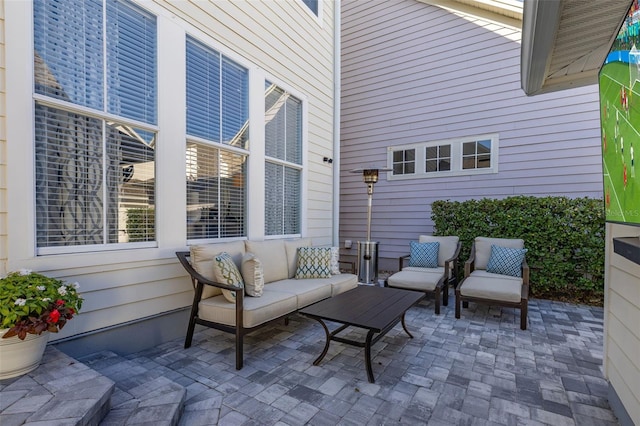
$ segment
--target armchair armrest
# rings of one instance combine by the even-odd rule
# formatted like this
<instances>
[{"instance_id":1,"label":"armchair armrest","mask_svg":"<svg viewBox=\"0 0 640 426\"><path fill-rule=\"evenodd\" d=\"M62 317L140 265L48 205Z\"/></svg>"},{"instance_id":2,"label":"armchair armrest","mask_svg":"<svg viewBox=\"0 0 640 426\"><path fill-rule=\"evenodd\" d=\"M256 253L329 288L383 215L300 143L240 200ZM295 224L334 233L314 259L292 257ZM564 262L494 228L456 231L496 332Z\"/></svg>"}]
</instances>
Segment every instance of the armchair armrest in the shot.
<instances>
[{"instance_id":1,"label":"armchair armrest","mask_svg":"<svg viewBox=\"0 0 640 426\"><path fill-rule=\"evenodd\" d=\"M530 267L529 267L527 263L526 258L523 259L522 268L522 272L523 284L529 284Z\"/></svg>"},{"instance_id":2,"label":"armchair armrest","mask_svg":"<svg viewBox=\"0 0 640 426\"><path fill-rule=\"evenodd\" d=\"M465 262L464 271L465 275L464 276L465 278L469 276L474 269L475 257L475 243L472 243L471 249L470 256Z\"/></svg>"},{"instance_id":3,"label":"armchair armrest","mask_svg":"<svg viewBox=\"0 0 640 426\"><path fill-rule=\"evenodd\" d=\"M216 282L208 279L203 276L194 269L190 262L190 252L186 251L182 252L175 252L180 262L189 274L193 285L195 290L197 288L197 284L200 283L222 289L233 291L237 293L240 291L243 291L243 288L238 288L234 286L229 285Z\"/></svg>"},{"instance_id":4,"label":"armchair armrest","mask_svg":"<svg viewBox=\"0 0 640 426\"><path fill-rule=\"evenodd\" d=\"M343 264L350 265L351 269L351 273L354 274L355 274L355 263L354 261L338 260L339 265L340 264Z\"/></svg>"},{"instance_id":5,"label":"armchair armrest","mask_svg":"<svg viewBox=\"0 0 640 426\"><path fill-rule=\"evenodd\" d=\"M445 267L445 275L449 280L449 268L452 272L454 277L457 277L458 263L459 254L461 249L461 244L462 243L458 242L456 249L452 257L444 261ZM453 263L453 266L450 268L448 264Z\"/></svg>"},{"instance_id":6,"label":"armchair armrest","mask_svg":"<svg viewBox=\"0 0 640 426\"><path fill-rule=\"evenodd\" d=\"M406 260L407 262L410 258L410 254L408 254L406 255L400 256L398 260L398 271L401 271L403 268Z\"/></svg>"}]
</instances>

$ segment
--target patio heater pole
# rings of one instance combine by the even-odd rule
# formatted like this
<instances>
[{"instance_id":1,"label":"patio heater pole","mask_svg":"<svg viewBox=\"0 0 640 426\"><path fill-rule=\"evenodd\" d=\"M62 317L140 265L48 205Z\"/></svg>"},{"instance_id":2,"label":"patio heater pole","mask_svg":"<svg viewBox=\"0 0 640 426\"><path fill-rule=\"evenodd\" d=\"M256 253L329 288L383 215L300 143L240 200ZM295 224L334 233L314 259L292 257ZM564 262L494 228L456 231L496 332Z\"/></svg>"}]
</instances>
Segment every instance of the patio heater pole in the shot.
<instances>
[{"instance_id":1,"label":"patio heater pole","mask_svg":"<svg viewBox=\"0 0 640 426\"><path fill-rule=\"evenodd\" d=\"M373 168L363 169L351 170L355 173L362 173L364 182L367 186L368 203L367 210L367 237L366 241L358 241L358 266L357 270L358 276L358 282L362 284L373 285L378 285L378 242L371 241L372 198L374 185L378 180L378 176L381 169Z\"/></svg>"}]
</instances>

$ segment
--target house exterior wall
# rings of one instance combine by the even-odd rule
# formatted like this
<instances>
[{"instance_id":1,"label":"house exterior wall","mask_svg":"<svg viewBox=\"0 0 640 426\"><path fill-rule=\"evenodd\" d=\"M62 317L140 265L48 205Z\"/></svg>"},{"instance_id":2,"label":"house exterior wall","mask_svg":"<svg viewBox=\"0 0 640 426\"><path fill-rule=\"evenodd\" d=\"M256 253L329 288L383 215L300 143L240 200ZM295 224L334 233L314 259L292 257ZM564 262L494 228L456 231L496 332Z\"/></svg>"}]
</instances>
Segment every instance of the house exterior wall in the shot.
<instances>
[{"instance_id":1,"label":"house exterior wall","mask_svg":"<svg viewBox=\"0 0 640 426\"><path fill-rule=\"evenodd\" d=\"M408 253L409 241L434 231L431 219L431 202L443 199L458 201L475 198L502 198L514 195L589 197L600 197L602 192L598 98L597 85L529 98L520 89L520 59L521 21L453 2L441 1L439 6L413 0L359 2L347 0L342 2L342 51L340 240L363 240L366 235L366 189L361 176L348 173L352 169L369 166L388 167L387 149L403 145L497 133L499 140L497 173L433 177L419 179L387 180L384 172L374 188L371 240L379 241L379 269L396 270L398 256ZM345 255L356 255L355 243L352 250L342 249Z\"/></svg>"},{"instance_id":2,"label":"house exterior wall","mask_svg":"<svg viewBox=\"0 0 640 426\"><path fill-rule=\"evenodd\" d=\"M263 2L135 1L138 5L157 16L158 52L158 120L156 232L157 247L36 256L33 196L33 63L32 2L5 2L0 2L7 24L0 40L0 217L0 265L5 271L25 268L78 283L84 304L79 316L50 340L56 341L183 309L191 304L193 293L190 282L174 253L188 248L186 234L185 138L185 36L189 34L249 69L250 105L250 154L248 173L248 239L264 239L264 79L277 84L304 101L302 235L311 237L315 244L330 244L333 239L332 195L333 169L322 158L333 157L334 83L333 72L334 2L322 2L319 18L312 14L302 2ZM7 104L11 105L6 136L4 131L5 87ZM4 73L4 40L9 40L7 54L9 66ZM184 334L187 323L178 325Z\"/></svg>"},{"instance_id":3,"label":"house exterior wall","mask_svg":"<svg viewBox=\"0 0 640 426\"><path fill-rule=\"evenodd\" d=\"M605 375L615 393L609 397L613 409L620 418L622 425L640 425L640 266L613 251L613 238L640 236L640 228L617 224L607 223L607 230L605 272L605 322L604 363ZM622 412L630 417L631 423L621 417ZM617 404L618 400L622 406L620 410Z\"/></svg>"}]
</instances>

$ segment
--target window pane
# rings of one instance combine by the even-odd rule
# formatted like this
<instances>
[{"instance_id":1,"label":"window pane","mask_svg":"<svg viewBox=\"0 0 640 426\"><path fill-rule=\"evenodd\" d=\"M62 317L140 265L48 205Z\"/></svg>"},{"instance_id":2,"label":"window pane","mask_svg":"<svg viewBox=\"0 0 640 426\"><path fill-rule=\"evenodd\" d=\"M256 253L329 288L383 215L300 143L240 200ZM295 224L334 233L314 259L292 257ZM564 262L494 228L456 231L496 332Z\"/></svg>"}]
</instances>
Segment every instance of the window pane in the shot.
<instances>
[{"instance_id":1,"label":"window pane","mask_svg":"<svg viewBox=\"0 0 640 426\"><path fill-rule=\"evenodd\" d=\"M318 0L302 0L307 7L316 15L318 15Z\"/></svg>"},{"instance_id":2,"label":"window pane","mask_svg":"<svg viewBox=\"0 0 640 426\"><path fill-rule=\"evenodd\" d=\"M466 157L464 158L463 159L463 169L472 169L476 168L476 166L475 157Z\"/></svg>"},{"instance_id":3,"label":"window pane","mask_svg":"<svg viewBox=\"0 0 640 426\"><path fill-rule=\"evenodd\" d=\"M449 159L441 159L438 163L439 171L447 171L451 170L451 166L450 161Z\"/></svg>"},{"instance_id":4,"label":"window pane","mask_svg":"<svg viewBox=\"0 0 640 426\"><path fill-rule=\"evenodd\" d=\"M426 163L426 171L427 173L432 172L436 172L438 171L437 164L437 160L427 160Z\"/></svg>"},{"instance_id":5,"label":"window pane","mask_svg":"<svg viewBox=\"0 0 640 426\"><path fill-rule=\"evenodd\" d=\"M36 188L36 235L38 247L70 246L92 244L102 244L104 240L103 197L104 193L103 166L102 121L100 120L47 107L36 105L35 112L35 156Z\"/></svg>"},{"instance_id":6,"label":"window pane","mask_svg":"<svg viewBox=\"0 0 640 426\"><path fill-rule=\"evenodd\" d=\"M107 198L106 202L108 231L108 243L128 242L155 241L155 134L151 132L116 124L109 124L107 128Z\"/></svg>"},{"instance_id":7,"label":"window pane","mask_svg":"<svg viewBox=\"0 0 640 426\"><path fill-rule=\"evenodd\" d=\"M415 149L405 150L405 160L408 161L414 161L415 159Z\"/></svg>"},{"instance_id":8,"label":"window pane","mask_svg":"<svg viewBox=\"0 0 640 426\"><path fill-rule=\"evenodd\" d=\"M35 92L40 94L96 109L103 110L103 50L102 0L35 0L34 5L34 70Z\"/></svg>"},{"instance_id":9,"label":"window pane","mask_svg":"<svg viewBox=\"0 0 640 426\"><path fill-rule=\"evenodd\" d=\"M108 99L108 111L114 114L152 124L156 124L156 18L130 3L117 0L108 0L107 5L107 73Z\"/></svg>"},{"instance_id":10,"label":"window pane","mask_svg":"<svg viewBox=\"0 0 640 426\"><path fill-rule=\"evenodd\" d=\"M283 217L284 234L299 234L301 229L300 213L301 187L301 171L288 167L284 167L284 219Z\"/></svg>"},{"instance_id":11,"label":"window pane","mask_svg":"<svg viewBox=\"0 0 640 426\"><path fill-rule=\"evenodd\" d=\"M187 239L197 239L245 236L245 223L246 197L245 176L246 156L224 151L210 145L188 142L186 155L187 163Z\"/></svg>"},{"instance_id":12,"label":"window pane","mask_svg":"<svg viewBox=\"0 0 640 426\"><path fill-rule=\"evenodd\" d=\"M393 167L393 174L398 175L399 175L403 174L404 168L402 163L398 163L400 164L394 164Z\"/></svg>"},{"instance_id":13,"label":"window pane","mask_svg":"<svg viewBox=\"0 0 640 426\"><path fill-rule=\"evenodd\" d=\"M187 134L217 142L221 142L220 129L220 54L188 37L186 48L186 78L187 92L186 96L187 106Z\"/></svg>"},{"instance_id":14,"label":"window pane","mask_svg":"<svg viewBox=\"0 0 640 426\"><path fill-rule=\"evenodd\" d=\"M284 170L282 166L273 163L267 162L265 168L265 182L270 183L265 186L265 231L266 235L280 235L284 234L283 216L284 216L283 198L284 194Z\"/></svg>"},{"instance_id":15,"label":"window pane","mask_svg":"<svg viewBox=\"0 0 640 426\"><path fill-rule=\"evenodd\" d=\"M481 140L483 141L478 141L478 153L490 153L491 151L491 141L489 140Z\"/></svg>"},{"instance_id":16,"label":"window pane","mask_svg":"<svg viewBox=\"0 0 640 426\"><path fill-rule=\"evenodd\" d=\"M490 155L479 155L478 158L478 163L477 167L480 168L489 168L491 164L490 159Z\"/></svg>"},{"instance_id":17,"label":"window pane","mask_svg":"<svg viewBox=\"0 0 640 426\"><path fill-rule=\"evenodd\" d=\"M476 143L474 142L465 142L467 143L463 143L463 155L475 155L476 151Z\"/></svg>"},{"instance_id":18,"label":"window pane","mask_svg":"<svg viewBox=\"0 0 640 426\"><path fill-rule=\"evenodd\" d=\"M222 91L221 108L222 113L221 117L222 137L223 143L242 148L246 148L248 139L248 71L244 68L225 58L222 58L222 83L221 87Z\"/></svg>"},{"instance_id":19,"label":"window pane","mask_svg":"<svg viewBox=\"0 0 640 426\"><path fill-rule=\"evenodd\" d=\"M436 159L438 155L437 154L437 147L435 146L431 147L427 147L426 150L426 158L429 159Z\"/></svg>"},{"instance_id":20,"label":"window pane","mask_svg":"<svg viewBox=\"0 0 640 426\"><path fill-rule=\"evenodd\" d=\"M286 93L271 83L267 88L265 94L265 154L271 157L281 159L285 159L285 149L284 138L286 137L285 124L286 126L285 117L284 106L286 102Z\"/></svg>"},{"instance_id":21,"label":"window pane","mask_svg":"<svg viewBox=\"0 0 640 426\"><path fill-rule=\"evenodd\" d=\"M302 105L299 100L289 95L286 102L286 161L293 163L300 164L302 163L302 157L301 153L302 149Z\"/></svg>"},{"instance_id":22,"label":"window pane","mask_svg":"<svg viewBox=\"0 0 640 426\"><path fill-rule=\"evenodd\" d=\"M404 157L404 151L394 151L393 154L393 162L395 163L399 163L403 161Z\"/></svg>"},{"instance_id":23,"label":"window pane","mask_svg":"<svg viewBox=\"0 0 640 426\"><path fill-rule=\"evenodd\" d=\"M405 166L405 174L411 174L415 173L415 163L413 162L409 163L406 163Z\"/></svg>"},{"instance_id":24,"label":"window pane","mask_svg":"<svg viewBox=\"0 0 640 426\"><path fill-rule=\"evenodd\" d=\"M451 145L440 145L442 146L438 146L439 150L439 156L442 157L449 157L450 159L451 153Z\"/></svg>"}]
</instances>

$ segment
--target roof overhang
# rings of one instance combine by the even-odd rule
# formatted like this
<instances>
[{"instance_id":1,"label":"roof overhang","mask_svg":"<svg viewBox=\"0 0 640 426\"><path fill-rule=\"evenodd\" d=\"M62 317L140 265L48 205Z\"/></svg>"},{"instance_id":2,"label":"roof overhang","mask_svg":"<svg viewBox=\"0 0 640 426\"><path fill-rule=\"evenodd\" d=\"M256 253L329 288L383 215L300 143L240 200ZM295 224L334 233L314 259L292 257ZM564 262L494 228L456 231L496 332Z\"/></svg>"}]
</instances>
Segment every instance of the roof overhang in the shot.
<instances>
[{"instance_id":1,"label":"roof overhang","mask_svg":"<svg viewBox=\"0 0 640 426\"><path fill-rule=\"evenodd\" d=\"M521 54L521 80L522 88L527 95L532 95L598 83L598 73L606 58L629 8L633 0L600 0L591 2L582 0L524 0Z\"/></svg>"}]
</instances>

